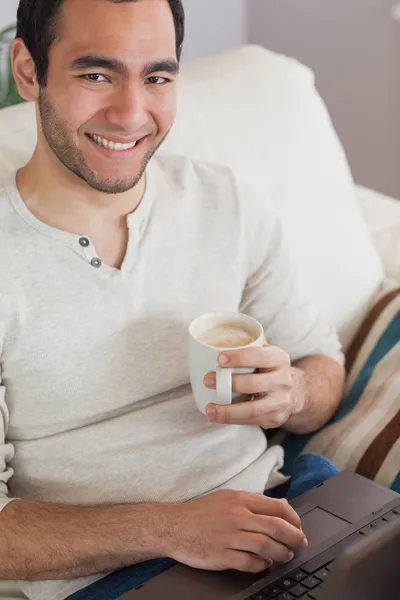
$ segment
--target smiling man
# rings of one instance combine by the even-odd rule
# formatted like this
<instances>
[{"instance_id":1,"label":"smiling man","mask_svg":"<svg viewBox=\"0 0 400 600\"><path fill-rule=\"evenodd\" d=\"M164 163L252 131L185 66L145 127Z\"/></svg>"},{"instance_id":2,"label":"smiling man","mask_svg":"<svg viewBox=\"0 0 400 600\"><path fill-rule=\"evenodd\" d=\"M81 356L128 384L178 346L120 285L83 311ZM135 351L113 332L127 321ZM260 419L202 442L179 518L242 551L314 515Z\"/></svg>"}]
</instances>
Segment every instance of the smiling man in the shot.
<instances>
[{"instance_id":1,"label":"smiling man","mask_svg":"<svg viewBox=\"0 0 400 600\"><path fill-rule=\"evenodd\" d=\"M313 432L327 422L341 402L344 378L343 357L335 330L318 310L286 248L282 228L270 202L242 183L227 168L156 153L174 122L180 57L184 35L184 11L180 0L20 0L17 35L12 51L13 70L20 95L36 104L38 142L30 161L0 187L0 578L22 580L23 591L33 600L113 600L178 561L202 569L260 572L272 563L291 561L294 552L307 545L299 517L282 497L293 497L337 472L323 457L305 456L297 463L290 483L280 474L284 451L278 446L269 447L265 431L282 427L293 433ZM196 409L188 382L186 339L189 323L200 314L214 311L245 312L262 322L269 345L220 354L220 365L256 368L255 374L234 376L233 389L248 398L230 407L208 406L207 419ZM215 373L205 373L204 386L215 387Z\"/></svg>"}]
</instances>

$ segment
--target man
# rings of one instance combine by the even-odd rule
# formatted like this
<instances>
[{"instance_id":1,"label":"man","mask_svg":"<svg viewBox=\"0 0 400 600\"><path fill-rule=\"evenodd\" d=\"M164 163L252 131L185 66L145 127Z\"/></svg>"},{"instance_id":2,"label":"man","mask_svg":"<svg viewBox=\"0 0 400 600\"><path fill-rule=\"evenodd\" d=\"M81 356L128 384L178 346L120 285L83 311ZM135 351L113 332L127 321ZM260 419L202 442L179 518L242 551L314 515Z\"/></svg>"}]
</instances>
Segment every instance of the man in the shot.
<instances>
[{"instance_id":1,"label":"man","mask_svg":"<svg viewBox=\"0 0 400 600\"><path fill-rule=\"evenodd\" d=\"M270 204L232 176L228 169L169 156L152 157L173 125L176 108L176 84L184 32L184 15L180 0L36 0L20 0L17 37L12 50L13 70L20 94L37 105L38 143L30 162L0 188L0 359L1 375L0 400L0 578L24 580L23 591L33 600L116 598L177 561L203 569L261 572L273 562L291 561L294 552L307 544L298 516L285 501L275 498L284 493L282 474L283 449L268 446L264 431L281 427L294 434L314 431L327 422L341 402L344 380L343 359L335 332L319 313L286 250L279 221ZM234 390L248 395L248 401L226 407L209 406L207 419L197 410L189 389L185 339L190 322L200 314L215 311L243 311L262 322L269 346L221 354L220 365L256 368L256 374L234 376ZM298 466L289 491L293 495L313 484L300 479ZM314 483L321 475L305 456L302 468ZM336 471L325 460L314 457L326 477ZM215 373L205 374L205 386L215 387Z\"/></svg>"}]
</instances>

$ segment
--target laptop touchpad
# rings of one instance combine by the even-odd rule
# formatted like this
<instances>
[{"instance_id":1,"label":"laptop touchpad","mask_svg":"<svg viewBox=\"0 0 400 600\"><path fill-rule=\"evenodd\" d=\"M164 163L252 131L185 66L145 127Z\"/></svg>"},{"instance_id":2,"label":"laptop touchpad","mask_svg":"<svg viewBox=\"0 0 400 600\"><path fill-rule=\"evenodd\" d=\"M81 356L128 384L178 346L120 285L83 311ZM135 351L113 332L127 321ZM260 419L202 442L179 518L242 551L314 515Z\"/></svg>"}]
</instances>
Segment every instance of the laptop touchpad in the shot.
<instances>
[{"instance_id":1,"label":"laptop touchpad","mask_svg":"<svg viewBox=\"0 0 400 600\"><path fill-rule=\"evenodd\" d=\"M349 522L334 515L318 507L316 507L302 517L302 527L308 539L310 546L314 546L333 536L345 528L349 526Z\"/></svg>"}]
</instances>

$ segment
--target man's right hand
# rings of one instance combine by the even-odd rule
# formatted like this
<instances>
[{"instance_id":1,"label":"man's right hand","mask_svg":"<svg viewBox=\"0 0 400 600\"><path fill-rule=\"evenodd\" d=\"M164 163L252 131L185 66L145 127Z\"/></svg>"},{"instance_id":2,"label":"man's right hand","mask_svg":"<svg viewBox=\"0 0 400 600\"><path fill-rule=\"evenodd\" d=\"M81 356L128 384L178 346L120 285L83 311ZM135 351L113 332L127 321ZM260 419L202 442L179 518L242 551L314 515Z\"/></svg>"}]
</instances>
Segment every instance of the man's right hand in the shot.
<instances>
[{"instance_id":1,"label":"man's right hand","mask_svg":"<svg viewBox=\"0 0 400 600\"><path fill-rule=\"evenodd\" d=\"M279 564L290 559L290 551L301 549L305 540L299 517L286 501L270 499L258 494L226 490L180 504L164 503L91 507L87 508L21 500L12 501L0 514L0 579L39 581L75 579L116 570L141 562L167 556L193 567L208 570L232 569L241 571L260 572L269 566L268 558Z\"/></svg>"},{"instance_id":2,"label":"man's right hand","mask_svg":"<svg viewBox=\"0 0 400 600\"><path fill-rule=\"evenodd\" d=\"M169 505L171 512L168 524L169 534L165 554L179 562L195 568L218 571L230 569L256 573L263 571L273 563L284 563L292 560L294 552L303 549L307 546L306 538L301 528L301 519L285 500L279 500L248 492L228 490L222 490L180 505Z\"/></svg>"}]
</instances>

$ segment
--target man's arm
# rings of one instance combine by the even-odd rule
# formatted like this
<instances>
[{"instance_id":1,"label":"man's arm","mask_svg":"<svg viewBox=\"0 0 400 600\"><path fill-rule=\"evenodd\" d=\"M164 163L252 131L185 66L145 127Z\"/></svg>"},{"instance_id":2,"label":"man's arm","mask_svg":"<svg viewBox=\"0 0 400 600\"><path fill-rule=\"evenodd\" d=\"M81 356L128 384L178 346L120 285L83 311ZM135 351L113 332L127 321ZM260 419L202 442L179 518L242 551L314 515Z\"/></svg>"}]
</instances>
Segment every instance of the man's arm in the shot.
<instances>
[{"instance_id":1,"label":"man's arm","mask_svg":"<svg viewBox=\"0 0 400 600\"><path fill-rule=\"evenodd\" d=\"M248 396L250 401L225 406L207 405L206 410L209 421L221 424L248 425L257 425L265 429L271 429L285 427L289 432L305 433L314 431L327 422L338 406L343 396L344 370L341 365L345 362L337 332L328 318L322 312L307 285L298 262L289 250L282 222L269 202L248 190L242 193L246 199L248 270L246 285L243 293L240 311L255 318L263 325L267 344L262 348L247 348L225 352L219 360L220 366L224 367L257 369L255 374L233 375L233 391ZM215 373L207 373L204 384L211 389L215 389Z\"/></svg>"},{"instance_id":2,"label":"man's arm","mask_svg":"<svg viewBox=\"0 0 400 600\"><path fill-rule=\"evenodd\" d=\"M127 505L94 508L82 508L46 503L15 500L6 506L0 514L0 579L40 581L45 580L73 579L114 570L163 555L160 551L167 536L169 508L173 505L152 504L131 506Z\"/></svg>"},{"instance_id":3,"label":"man's arm","mask_svg":"<svg viewBox=\"0 0 400 600\"><path fill-rule=\"evenodd\" d=\"M304 434L313 432L325 425L336 411L343 399L345 379L345 369L333 359L323 356L311 356L298 361L292 368L292 376L294 384L292 391L294 401L293 406L298 407L283 427L286 431L297 434Z\"/></svg>"},{"instance_id":4,"label":"man's arm","mask_svg":"<svg viewBox=\"0 0 400 600\"><path fill-rule=\"evenodd\" d=\"M16 500L6 506L0 516L0 578L36 581L44 580L73 579L114 570L156 557L169 557L197 569L261 572L273 563L285 563L292 559L295 551L305 548L307 543L299 517L287 502L241 491L224 490L181 504L155 504L93 508L81 508Z\"/></svg>"},{"instance_id":5,"label":"man's arm","mask_svg":"<svg viewBox=\"0 0 400 600\"><path fill-rule=\"evenodd\" d=\"M209 421L224 424L257 425L265 429L285 427L290 432L305 433L314 431L326 423L338 407L343 396L345 373L342 366L345 361L340 341L333 325L318 305L305 280L297 257L290 251L282 221L270 201L251 187L240 187L241 193L245 199L246 235L247 244L243 252L247 257L247 278L239 311L257 319L263 326L268 347L225 352L229 355L230 363L220 362L223 367L258 369L256 375L234 375L233 380L233 391L249 396L252 401L221 407L211 405L206 409ZM214 374L206 374L205 386L214 389Z\"/></svg>"}]
</instances>

